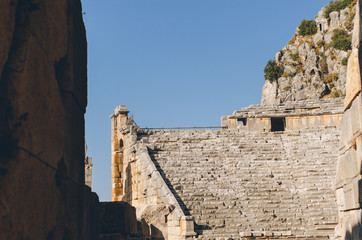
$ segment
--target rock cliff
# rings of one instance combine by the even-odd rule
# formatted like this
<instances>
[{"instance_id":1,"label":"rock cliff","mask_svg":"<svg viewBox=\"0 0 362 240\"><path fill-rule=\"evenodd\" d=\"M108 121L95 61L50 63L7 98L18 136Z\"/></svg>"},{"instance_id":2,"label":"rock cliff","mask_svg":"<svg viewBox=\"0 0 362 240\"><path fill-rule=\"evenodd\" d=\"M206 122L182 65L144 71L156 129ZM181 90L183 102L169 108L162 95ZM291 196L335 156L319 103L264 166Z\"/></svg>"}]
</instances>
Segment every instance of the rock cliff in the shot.
<instances>
[{"instance_id":1,"label":"rock cliff","mask_svg":"<svg viewBox=\"0 0 362 240\"><path fill-rule=\"evenodd\" d=\"M94 226L90 221L91 217L90 206L99 200L84 185L84 117L87 101L87 45L80 1L56 0L1 0L0 5L0 154L0 239L49 239L92 239Z\"/></svg>"},{"instance_id":2,"label":"rock cliff","mask_svg":"<svg viewBox=\"0 0 362 240\"><path fill-rule=\"evenodd\" d=\"M310 34L301 34L299 26L296 33L286 46L275 55L275 61L284 73L275 80L267 79L263 87L261 104L277 104L289 101L293 101L334 97L341 97L345 96L345 88L347 63L351 50L336 45L334 41L335 35L339 33L345 34L347 39L351 36L353 28L353 20L355 13L355 4L353 1L349 6L339 11L326 12L327 6L322 8L315 18L315 31Z\"/></svg>"}]
</instances>

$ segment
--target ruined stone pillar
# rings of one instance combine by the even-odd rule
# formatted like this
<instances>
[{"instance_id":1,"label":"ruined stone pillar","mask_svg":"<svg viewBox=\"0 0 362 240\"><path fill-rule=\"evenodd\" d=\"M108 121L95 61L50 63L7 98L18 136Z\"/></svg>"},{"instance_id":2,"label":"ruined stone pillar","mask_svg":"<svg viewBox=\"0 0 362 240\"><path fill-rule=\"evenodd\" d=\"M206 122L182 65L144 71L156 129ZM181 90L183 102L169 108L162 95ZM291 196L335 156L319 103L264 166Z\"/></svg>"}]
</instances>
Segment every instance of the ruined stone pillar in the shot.
<instances>
[{"instance_id":1,"label":"ruined stone pillar","mask_svg":"<svg viewBox=\"0 0 362 240\"><path fill-rule=\"evenodd\" d=\"M128 114L129 112L125 105L120 105L115 109L115 113L110 117L112 122L111 136L112 140L112 167L111 165L112 171L112 201L121 201L124 194L124 179L122 175L123 171L124 157L125 159L124 153L125 145L127 144L127 140L120 132L120 127L127 125L128 121Z\"/></svg>"},{"instance_id":2,"label":"ruined stone pillar","mask_svg":"<svg viewBox=\"0 0 362 240\"><path fill-rule=\"evenodd\" d=\"M337 166L336 186L336 190L339 213L339 224L336 228L336 237L340 239L362 239L362 212L361 208L362 198L362 112L361 81L361 51L360 47L361 39L361 7L360 9L361 0L358 0L356 7L356 13L353 33L352 46L352 53L349 59L347 70L346 95L344 106L344 113L342 121L342 137L340 147L340 153Z\"/></svg>"}]
</instances>

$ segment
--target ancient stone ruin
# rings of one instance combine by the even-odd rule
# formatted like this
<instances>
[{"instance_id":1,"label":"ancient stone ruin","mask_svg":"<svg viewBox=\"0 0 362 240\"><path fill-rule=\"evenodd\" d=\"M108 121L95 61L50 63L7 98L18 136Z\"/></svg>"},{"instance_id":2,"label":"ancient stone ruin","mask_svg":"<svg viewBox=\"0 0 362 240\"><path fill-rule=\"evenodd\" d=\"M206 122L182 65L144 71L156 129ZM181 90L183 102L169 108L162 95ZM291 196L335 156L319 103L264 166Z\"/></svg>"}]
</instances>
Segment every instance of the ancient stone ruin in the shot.
<instances>
[{"instance_id":1,"label":"ancient stone ruin","mask_svg":"<svg viewBox=\"0 0 362 240\"><path fill-rule=\"evenodd\" d=\"M345 88L339 83L332 87L328 81L323 85L307 85L318 80L313 78L304 82L302 94L297 94L302 85L293 83L301 76L291 70L274 88L277 94L271 95L276 106L254 105L223 117L220 129L194 129L190 130L142 129L136 125L125 106L119 106L112 117L112 202L99 202L97 195L85 183L84 115L87 103L87 46L80 1L56 0L0 0L0 137L0 239L15 240L62 240L187 239L317 239L362 239L361 185L362 147L361 47L361 0L356 1L352 48L346 69ZM330 13L331 22L320 20L318 38L328 38L328 28L343 21L346 11ZM319 99L327 94L308 96L312 87L346 95L344 99ZM342 63L338 57L331 65L335 71ZM310 56L300 52L301 63ZM306 75L319 74L317 66ZM280 86L290 80L291 85ZM281 94L281 89L289 92L285 95ZM288 60L278 55L283 63Z\"/></svg>"},{"instance_id":2,"label":"ancient stone ruin","mask_svg":"<svg viewBox=\"0 0 362 240\"><path fill-rule=\"evenodd\" d=\"M137 219L143 223L144 236L171 239L362 239L361 223L362 219L360 186L362 157L361 146L362 113L360 59L359 45L361 41L360 15L360 0L351 11L331 12L331 20L323 19L321 12L317 17L318 34L311 39L295 37L294 41L307 41L293 47L291 43L275 58L287 66L290 54L295 54L299 47L298 57L302 58L298 65L309 66L308 71L297 72L290 68L288 74L273 82L267 81L263 89L262 105L255 105L236 111L232 115L222 117L220 129L143 129L134 124L133 116L128 116L129 110L123 105L118 106L112 116L112 201L126 201L136 208ZM347 25L348 14L354 17L353 39L352 51L333 51L339 56L330 60L326 49L320 49L327 57L330 74L339 74L334 85L324 81L318 56L312 53L308 42L330 41L332 29ZM341 60L349 55L347 68L341 65ZM304 84L301 78L306 78ZM288 88L282 85L289 84Z\"/></svg>"},{"instance_id":3,"label":"ancient stone ruin","mask_svg":"<svg viewBox=\"0 0 362 240\"><path fill-rule=\"evenodd\" d=\"M334 229L338 222L338 213L333 182L335 177L338 152L337 146L340 139L340 121L343 111L343 103L341 99L332 99L319 102L297 102L279 106L272 109L258 105L254 105L240 111L235 111L233 115L222 118L222 128L218 130L185 130L141 129L127 118L128 110L123 106L118 107L112 117L113 148L112 157L113 200L126 201L135 206L138 217L155 226L169 239L177 239L181 236L190 237L196 234L198 239L253 237L282 237L291 238L322 237L326 238L334 236Z\"/></svg>"}]
</instances>

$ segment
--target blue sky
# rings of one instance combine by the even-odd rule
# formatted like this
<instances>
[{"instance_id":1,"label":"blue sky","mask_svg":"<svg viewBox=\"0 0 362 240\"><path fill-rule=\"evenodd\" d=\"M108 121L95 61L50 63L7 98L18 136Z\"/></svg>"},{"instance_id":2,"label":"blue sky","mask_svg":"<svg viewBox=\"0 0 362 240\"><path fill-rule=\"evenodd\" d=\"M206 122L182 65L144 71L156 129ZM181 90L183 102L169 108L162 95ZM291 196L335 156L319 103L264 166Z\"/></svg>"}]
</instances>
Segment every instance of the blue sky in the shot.
<instances>
[{"instance_id":1,"label":"blue sky","mask_svg":"<svg viewBox=\"0 0 362 240\"><path fill-rule=\"evenodd\" d=\"M220 126L220 116L229 115L234 111L252 104L260 103L262 86L264 82L263 70L268 60L273 58L276 52L283 48L295 32L302 19L313 19L318 12L330 0L261 0L257 1L245 0L82 0L88 43L88 104L86 116L86 139L88 146L88 155L93 158L93 189L103 201L111 200L111 159L110 116L117 105L124 104L134 115L134 120L142 127Z\"/></svg>"}]
</instances>

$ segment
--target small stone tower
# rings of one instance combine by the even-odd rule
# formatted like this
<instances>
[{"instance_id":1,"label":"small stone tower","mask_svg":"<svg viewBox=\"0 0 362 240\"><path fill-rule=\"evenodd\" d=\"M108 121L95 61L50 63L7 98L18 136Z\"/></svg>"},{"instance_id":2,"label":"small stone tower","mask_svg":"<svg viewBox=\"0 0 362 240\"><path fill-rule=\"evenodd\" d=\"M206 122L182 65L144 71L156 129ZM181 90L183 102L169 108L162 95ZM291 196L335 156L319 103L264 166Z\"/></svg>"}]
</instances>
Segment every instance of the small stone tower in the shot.
<instances>
[{"instance_id":1,"label":"small stone tower","mask_svg":"<svg viewBox=\"0 0 362 240\"><path fill-rule=\"evenodd\" d=\"M110 117L112 121L112 137L111 135L112 141L112 201L121 201L121 198L124 194L124 182L125 180L122 175L123 170L124 158L128 156L124 156L124 149L128 144L126 138L120 132L120 128L123 126L128 125L129 122L134 122L128 119L128 115L129 111L125 105L120 105L116 107L114 115L111 115Z\"/></svg>"}]
</instances>

